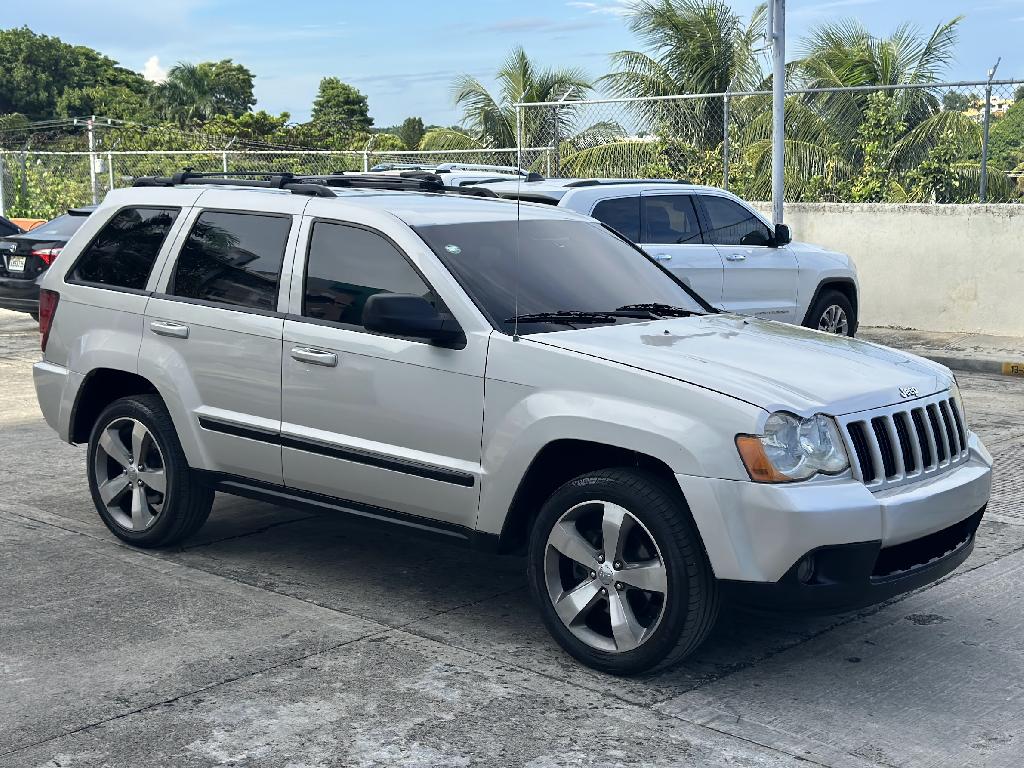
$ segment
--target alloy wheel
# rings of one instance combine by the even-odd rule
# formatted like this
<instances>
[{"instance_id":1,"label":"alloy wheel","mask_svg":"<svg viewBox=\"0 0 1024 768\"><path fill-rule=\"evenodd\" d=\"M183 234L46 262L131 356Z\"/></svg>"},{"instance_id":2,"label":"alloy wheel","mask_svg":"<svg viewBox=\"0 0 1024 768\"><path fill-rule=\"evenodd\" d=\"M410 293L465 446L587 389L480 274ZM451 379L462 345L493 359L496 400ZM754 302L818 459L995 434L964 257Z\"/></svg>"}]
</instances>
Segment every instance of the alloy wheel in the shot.
<instances>
[{"instance_id":1,"label":"alloy wheel","mask_svg":"<svg viewBox=\"0 0 1024 768\"><path fill-rule=\"evenodd\" d=\"M667 569L657 543L643 523L623 507L606 501L587 501L571 508L560 517L549 534L545 551L544 574L548 595L558 617L575 637L593 649L621 653L637 649L653 635L665 611L668 588Z\"/></svg>"},{"instance_id":2,"label":"alloy wheel","mask_svg":"<svg viewBox=\"0 0 1024 768\"><path fill-rule=\"evenodd\" d=\"M94 458L95 481L99 496L111 518L121 527L129 531L138 532L148 529L157 521L166 504L166 481L164 457L150 430L141 422L133 418L123 417L114 420L103 429L98 440Z\"/></svg>"},{"instance_id":3,"label":"alloy wheel","mask_svg":"<svg viewBox=\"0 0 1024 768\"><path fill-rule=\"evenodd\" d=\"M848 335L849 323L845 310L838 305L832 304L827 307L820 317L818 325L819 330L838 335Z\"/></svg>"}]
</instances>

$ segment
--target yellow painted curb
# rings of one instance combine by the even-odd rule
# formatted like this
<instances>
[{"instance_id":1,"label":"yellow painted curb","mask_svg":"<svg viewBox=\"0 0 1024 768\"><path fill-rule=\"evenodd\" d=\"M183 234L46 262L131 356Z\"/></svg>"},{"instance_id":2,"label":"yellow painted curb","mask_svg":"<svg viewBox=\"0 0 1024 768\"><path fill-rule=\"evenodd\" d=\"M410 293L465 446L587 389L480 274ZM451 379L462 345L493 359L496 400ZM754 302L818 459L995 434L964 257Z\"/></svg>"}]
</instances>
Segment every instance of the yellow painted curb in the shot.
<instances>
[{"instance_id":1,"label":"yellow painted curb","mask_svg":"<svg viewBox=\"0 0 1024 768\"><path fill-rule=\"evenodd\" d=\"M1024 362L1002 362L1002 375L1019 376L1024 377Z\"/></svg>"}]
</instances>

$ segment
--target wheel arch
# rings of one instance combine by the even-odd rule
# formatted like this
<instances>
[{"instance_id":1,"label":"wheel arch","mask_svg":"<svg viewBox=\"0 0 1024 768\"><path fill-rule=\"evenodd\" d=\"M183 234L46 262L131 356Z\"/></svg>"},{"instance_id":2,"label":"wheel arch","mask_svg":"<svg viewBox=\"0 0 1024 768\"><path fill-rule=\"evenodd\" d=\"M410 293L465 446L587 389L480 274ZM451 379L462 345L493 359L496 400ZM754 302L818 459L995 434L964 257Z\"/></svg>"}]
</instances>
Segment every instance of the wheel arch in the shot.
<instances>
[{"instance_id":1,"label":"wheel arch","mask_svg":"<svg viewBox=\"0 0 1024 768\"><path fill-rule=\"evenodd\" d=\"M535 455L517 487L506 515L497 543L498 551L503 553L524 551L532 524L545 500L565 482L589 472L616 467L628 467L644 469L657 477L676 493L682 494L672 469L660 458L628 448L576 438L559 438L546 443Z\"/></svg>"},{"instance_id":2,"label":"wheel arch","mask_svg":"<svg viewBox=\"0 0 1024 768\"><path fill-rule=\"evenodd\" d=\"M811 318L812 313L818 301L824 292L828 290L835 290L841 293L850 301L854 311L854 331L859 323L859 312L858 289L856 281L851 277L831 277L822 280L816 288L808 305L801 324L806 325Z\"/></svg>"},{"instance_id":3,"label":"wheel arch","mask_svg":"<svg viewBox=\"0 0 1024 768\"><path fill-rule=\"evenodd\" d=\"M69 442L79 444L88 442L91 431L100 413L115 400L133 395L146 394L160 395L155 386L145 378L135 373L113 368L95 368L87 374L77 392L70 415Z\"/></svg>"}]
</instances>

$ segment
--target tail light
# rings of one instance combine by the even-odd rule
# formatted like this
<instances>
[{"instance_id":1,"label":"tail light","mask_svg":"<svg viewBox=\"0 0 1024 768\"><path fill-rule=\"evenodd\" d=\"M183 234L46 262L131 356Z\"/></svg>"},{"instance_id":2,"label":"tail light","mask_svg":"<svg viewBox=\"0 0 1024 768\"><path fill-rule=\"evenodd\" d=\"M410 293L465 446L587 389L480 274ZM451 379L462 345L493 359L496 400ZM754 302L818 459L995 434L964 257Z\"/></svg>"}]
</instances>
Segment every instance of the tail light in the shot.
<instances>
[{"instance_id":1,"label":"tail light","mask_svg":"<svg viewBox=\"0 0 1024 768\"><path fill-rule=\"evenodd\" d=\"M59 300L59 293L55 291L45 289L41 289L39 296L39 325L41 345L41 349L45 353L49 335Z\"/></svg>"},{"instance_id":2,"label":"tail light","mask_svg":"<svg viewBox=\"0 0 1024 768\"><path fill-rule=\"evenodd\" d=\"M36 256L43 260L47 267L51 265L54 259L59 255L62 250L61 246L60 247L50 248L34 250L32 251L32 255Z\"/></svg>"}]
</instances>

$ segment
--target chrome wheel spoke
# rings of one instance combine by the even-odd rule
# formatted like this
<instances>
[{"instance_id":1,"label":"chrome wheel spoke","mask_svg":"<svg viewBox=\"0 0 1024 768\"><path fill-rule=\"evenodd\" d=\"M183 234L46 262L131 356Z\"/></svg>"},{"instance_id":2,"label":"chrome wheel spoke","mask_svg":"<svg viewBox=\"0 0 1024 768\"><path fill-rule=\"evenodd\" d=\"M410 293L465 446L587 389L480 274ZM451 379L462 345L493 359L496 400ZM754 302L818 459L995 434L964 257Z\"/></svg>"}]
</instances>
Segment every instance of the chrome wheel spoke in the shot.
<instances>
[{"instance_id":1,"label":"chrome wheel spoke","mask_svg":"<svg viewBox=\"0 0 1024 768\"><path fill-rule=\"evenodd\" d=\"M555 525L549 537L549 545L565 556L589 569L593 569L596 565L598 552L578 531L572 521L562 520Z\"/></svg>"},{"instance_id":2,"label":"chrome wheel spoke","mask_svg":"<svg viewBox=\"0 0 1024 768\"><path fill-rule=\"evenodd\" d=\"M153 491L161 494L165 493L166 484L164 471L162 469L156 470L147 469L138 472L138 478L144 485Z\"/></svg>"},{"instance_id":3,"label":"chrome wheel spoke","mask_svg":"<svg viewBox=\"0 0 1024 768\"><path fill-rule=\"evenodd\" d=\"M130 482L125 474L116 475L97 485L97 489L103 503L109 507L119 501L125 490L129 488Z\"/></svg>"},{"instance_id":4,"label":"chrome wheel spoke","mask_svg":"<svg viewBox=\"0 0 1024 768\"><path fill-rule=\"evenodd\" d=\"M603 511L602 524L603 547L606 560L621 560L623 547L626 538L632 525L632 518L625 509L617 505L605 503Z\"/></svg>"},{"instance_id":5,"label":"chrome wheel spoke","mask_svg":"<svg viewBox=\"0 0 1024 768\"><path fill-rule=\"evenodd\" d=\"M622 652L631 650L639 646L643 640L646 629L638 622L634 613L628 602L624 593L612 590L609 595L609 609L613 636L617 652Z\"/></svg>"},{"instance_id":6,"label":"chrome wheel spoke","mask_svg":"<svg viewBox=\"0 0 1024 768\"><path fill-rule=\"evenodd\" d=\"M107 456L115 461L124 468L127 468L131 462L128 448L124 445L118 432L115 427L111 425L101 433L99 440L99 446Z\"/></svg>"},{"instance_id":7,"label":"chrome wheel spoke","mask_svg":"<svg viewBox=\"0 0 1024 768\"><path fill-rule=\"evenodd\" d=\"M132 449L132 457L137 465L142 463L144 455L144 444L149 434L146 428L141 422L135 421L132 428L131 439Z\"/></svg>"},{"instance_id":8,"label":"chrome wheel spoke","mask_svg":"<svg viewBox=\"0 0 1024 768\"><path fill-rule=\"evenodd\" d=\"M632 587L651 592L655 592L664 594L667 590L667 575L665 567L660 560L653 560L630 565L616 573L616 579Z\"/></svg>"},{"instance_id":9,"label":"chrome wheel spoke","mask_svg":"<svg viewBox=\"0 0 1024 768\"><path fill-rule=\"evenodd\" d=\"M586 580L571 590L562 594L553 604L556 612L566 626L571 626L581 621L601 596L600 586L595 580Z\"/></svg>"},{"instance_id":10,"label":"chrome wheel spoke","mask_svg":"<svg viewBox=\"0 0 1024 768\"><path fill-rule=\"evenodd\" d=\"M132 489L131 522L131 526L132 530L141 531L148 527L152 522L154 518L146 499L144 490L141 486L135 485Z\"/></svg>"}]
</instances>

